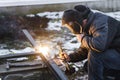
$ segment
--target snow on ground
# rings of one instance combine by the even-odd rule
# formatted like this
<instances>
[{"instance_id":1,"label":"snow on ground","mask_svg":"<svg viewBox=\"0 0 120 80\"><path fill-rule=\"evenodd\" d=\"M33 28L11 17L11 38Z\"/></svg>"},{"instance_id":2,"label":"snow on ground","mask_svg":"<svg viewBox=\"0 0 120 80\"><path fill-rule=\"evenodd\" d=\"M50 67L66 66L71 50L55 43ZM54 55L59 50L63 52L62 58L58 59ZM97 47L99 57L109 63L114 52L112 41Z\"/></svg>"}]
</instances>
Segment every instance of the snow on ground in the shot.
<instances>
[{"instance_id":1,"label":"snow on ground","mask_svg":"<svg viewBox=\"0 0 120 80\"><path fill-rule=\"evenodd\" d=\"M37 15L41 17L45 17L54 19L58 19L62 17L63 12L44 12L42 13L38 13Z\"/></svg>"},{"instance_id":2,"label":"snow on ground","mask_svg":"<svg viewBox=\"0 0 120 80\"><path fill-rule=\"evenodd\" d=\"M74 80L88 80L88 75L86 75L79 77L79 76Z\"/></svg>"},{"instance_id":3,"label":"snow on ground","mask_svg":"<svg viewBox=\"0 0 120 80\"><path fill-rule=\"evenodd\" d=\"M67 49L68 50L74 50L74 48L79 48L80 44L81 43L71 43L72 41L77 40L75 36L74 38L73 38L70 40L66 41L64 45L63 44L63 48Z\"/></svg>"},{"instance_id":4,"label":"snow on ground","mask_svg":"<svg viewBox=\"0 0 120 80\"><path fill-rule=\"evenodd\" d=\"M23 53L30 52L34 52L34 49L29 47L24 48L26 49L17 50L11 49L10 51L14 53Z\"/></svg>"},{"instance_id":5,"label":"snow on ground","mask_svg":"<svg viewBox=\"0 0 120 80\"><path fill-rule=\"evenodd\" d=\"M116 11L118 12L113 12L105 13L108 15L114 18L115 18L120 21L120 11Z\"/></svg>"},{"instance_id":6,"label":"snow on ground","mask_svg":"<svg viewBox=\"0 0 120 80\"><path fill-rule=\"evenodd\" d=\"M57 22L53 22L51 20L48 24L49 27L45 29L48 30L55 30L60 31L61 29L60 25L61 27L61 21Z\"/></svg>"},{"instance_id":7,"label":"snow on ground","mask_svg":"<svg viewBox=\"0 0 120 80\"><path fill-rule=\"evenodd\" d=\"M45 12L41 13L36 14L41 17L46 17L52 19L61 19L63 12ZM61 20L57 21L50 21L48 24L49 27L45 29L48 30L56 30L60 31L61 30L60 25L61 27ZM31 16L32 16L32 15L31 14Z\"/></svg>"},{"instance_id":8,"label":"snow on ground","mask_svg":"<svg viewBox=\"0 0 120 80\"><path fill-rule=\"evenodd\" d=\"M33 52L34 50L35 49L28 47L27 47L24 49L17 50L13 49L0 49L0 55L3 55L16 53L20 53Z\"/></svg>"},{"instance_id":9,"label":"snow on ground","mask_svg":"<svg viewBox=\"0 0 120 80\"><path fill-rule=\"evenodd\" d=\"M0 49L0 55L6 55L12 53L7 49Z\"/></svg>"}]
</instances>

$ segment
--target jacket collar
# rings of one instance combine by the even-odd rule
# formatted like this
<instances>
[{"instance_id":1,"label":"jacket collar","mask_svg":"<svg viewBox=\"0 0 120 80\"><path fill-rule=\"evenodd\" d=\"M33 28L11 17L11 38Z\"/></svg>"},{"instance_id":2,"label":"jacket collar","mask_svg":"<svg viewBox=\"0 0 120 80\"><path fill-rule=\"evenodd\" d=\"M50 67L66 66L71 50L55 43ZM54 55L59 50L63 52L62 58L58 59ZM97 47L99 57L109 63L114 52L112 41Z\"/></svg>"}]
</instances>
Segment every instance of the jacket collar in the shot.
<instances>
[{"instance_id":1,"label":"jacket collar","mask_svg":"<svg viewBox=\"0 0 120 80\"><path fill-rule=\"evenodd\" d=\"M96 14L91 11L88 16L87 21L88 19L86 26L84 28L83 27L81 31L83 31L80 33L84 33L88 34L88 31L93 21L95 16L93 15Z\"/></svg>"}]
</instances>

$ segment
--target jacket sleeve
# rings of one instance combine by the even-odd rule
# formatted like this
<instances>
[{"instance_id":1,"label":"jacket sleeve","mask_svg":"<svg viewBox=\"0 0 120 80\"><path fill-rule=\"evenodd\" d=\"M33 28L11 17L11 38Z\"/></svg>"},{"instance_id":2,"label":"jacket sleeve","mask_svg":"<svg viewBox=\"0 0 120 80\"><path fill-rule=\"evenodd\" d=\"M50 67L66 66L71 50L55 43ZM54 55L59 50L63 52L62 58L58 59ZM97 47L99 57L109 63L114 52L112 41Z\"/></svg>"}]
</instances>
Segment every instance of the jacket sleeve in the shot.
<instances>
[{"instance_id":1,"label":"jacket sleeve","mask_svg":"<svg viewBox=\"0 0 120 80\"><path fill-rule=\"evenodd\" d=\"M81 61L87 58L88 52L88 50L86 48L82 47L82 44L81 46L76 52L72 53L69 55L70 59L70 62L76 62Z\"/></svg>"},{"instance_id":2,"label":"jacket sleeve","mask_svg":"<svg viewBox=\"0 0 120 80\"><path fill-rule=\"evenodd\" d=\"M100 22L95 22L97 23L93 24L91 31L91 36L87 36L87 35L83 37L83 38L81 42L84 46L84 47L88 48L88 49L93 51L100 52L105 51L107 47L107 43L108 33L108 26L106 20L105 22L101 21L98 21Z\"/></svg>"}]
</instances>

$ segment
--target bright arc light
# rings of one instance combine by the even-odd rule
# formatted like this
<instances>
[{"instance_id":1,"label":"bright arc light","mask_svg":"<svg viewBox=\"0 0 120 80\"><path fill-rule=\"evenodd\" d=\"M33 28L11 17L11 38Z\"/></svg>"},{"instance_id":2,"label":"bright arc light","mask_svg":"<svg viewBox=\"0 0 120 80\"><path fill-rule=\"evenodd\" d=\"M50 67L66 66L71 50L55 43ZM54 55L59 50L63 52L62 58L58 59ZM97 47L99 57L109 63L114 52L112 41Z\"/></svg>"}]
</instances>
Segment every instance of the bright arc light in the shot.
<instances>
[{"instance_id":1,"label":"bright arc light","mask_svg":"<svg viewBox=\"0 0 120 80\"><path fill-rule=\"evenodd\" d=\"M49 56L48 52L49 54L49 48L46 46L40 46L39 48L39 52L43 54L43 55L47 57L48 56Z\"/></svg>"}]
</instances>

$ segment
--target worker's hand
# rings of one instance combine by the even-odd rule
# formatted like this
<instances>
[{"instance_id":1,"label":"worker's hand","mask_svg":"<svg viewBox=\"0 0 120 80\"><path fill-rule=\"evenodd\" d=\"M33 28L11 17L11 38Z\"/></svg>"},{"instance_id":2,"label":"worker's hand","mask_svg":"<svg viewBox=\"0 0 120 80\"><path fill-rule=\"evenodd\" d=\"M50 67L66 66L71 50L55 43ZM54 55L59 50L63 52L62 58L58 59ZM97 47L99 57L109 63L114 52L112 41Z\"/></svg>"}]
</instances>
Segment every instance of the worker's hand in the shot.
<instances>
[{"instance_id":1,"label":"worker's hand","mask_svg":"<svg viewBox=\"0 0 120 80\"><path fill-rule=\"evenodd\" d=\"M77 34L76 36L78 41L81 42L82 38L84 35L85 34Z\"/></svg>"},{"instance_id":2,"label":"worker's hand","mask_svg":"<svg viewBox=\"0 0 120 80\"><path fill-rule=\"evenodd\" d=\"M70 61L70 57L66 54L68 53L62 52L64 53L60 53L59 56L63 61Z\"/></svg>"}]
</instances>

